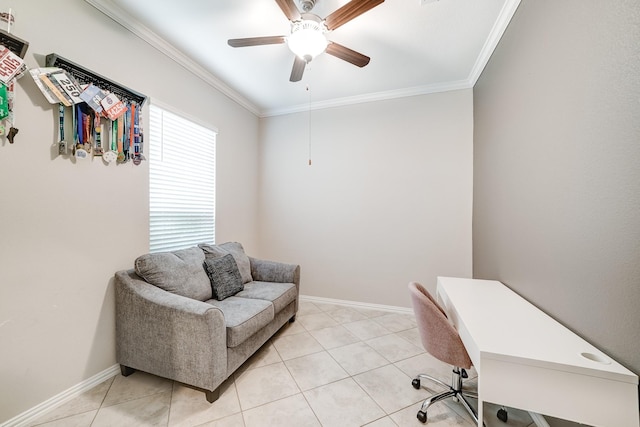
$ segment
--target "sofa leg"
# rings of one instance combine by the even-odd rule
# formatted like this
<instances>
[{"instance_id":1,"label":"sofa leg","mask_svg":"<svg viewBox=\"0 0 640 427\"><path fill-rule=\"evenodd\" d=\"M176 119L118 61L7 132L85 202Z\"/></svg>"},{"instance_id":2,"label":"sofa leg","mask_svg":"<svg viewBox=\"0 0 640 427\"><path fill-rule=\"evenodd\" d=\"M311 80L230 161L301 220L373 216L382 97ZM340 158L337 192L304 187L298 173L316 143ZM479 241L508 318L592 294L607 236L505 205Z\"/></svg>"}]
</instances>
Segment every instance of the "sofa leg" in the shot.
<instances>
[{"instance_id":1,"label":"sofa leg","mask_svg":"<svg viewBox=\"0 0 640 427\"><path fill-rule=\"evenodd\" d=\"M219 387L212 391L206 390L205 391L206 398L209 403L213 403L214 402L219 398L220 392L220 387Z\"/></svg>"},{"instance_id":2,"label":"sofa leg","mask_svg":"<svg viewBox=\"0 0 640 427\"><path fill-rule=\"evenodd\" d=\"M296 319L296 315L294 315L289 319L289 323L294 323Z\"/></svg>"},{"instance_id":3,"label":"sofa leg","mask_svg":"<svg viewBox=\"0 0 640 427\"><path fill-rule=\"evenodd\" d=\"M124 365L120 365L121 372L122 376L127 377L135 372L136 370L133 368L128 367Z\"/></svg>"}]
</instances>

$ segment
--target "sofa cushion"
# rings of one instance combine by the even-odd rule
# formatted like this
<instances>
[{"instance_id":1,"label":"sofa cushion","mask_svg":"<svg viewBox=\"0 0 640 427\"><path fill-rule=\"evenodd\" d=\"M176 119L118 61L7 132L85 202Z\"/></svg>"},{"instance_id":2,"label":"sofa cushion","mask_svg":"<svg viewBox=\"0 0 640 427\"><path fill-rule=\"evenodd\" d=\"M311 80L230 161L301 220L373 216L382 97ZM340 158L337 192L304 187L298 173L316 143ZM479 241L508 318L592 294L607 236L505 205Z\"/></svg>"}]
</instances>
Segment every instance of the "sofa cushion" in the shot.
<instances>
[{"instance_id":1,"label":"sofa cushion","mask_svg":"<svg viewBox=\"0 0 640 427\"><path fill-rule=\"evenodd\" d=\"M198 247L169 252L146 254L137 258L134 263L136 273L146 281L166 291L186 297L202 301L212 298L212 291L209 279L203 268L204 254Z\"/></svg>"},{"instance_id":2,"label":"sofa cushion","mask_svg":"<svg viewBox=\"0 0 640 427\"><path fill-rule=\"evenodd\" d=\"M228 242L218 245L202 244L198 245L204 253L206 258L214 258L221 257L227 254L231 254L235 260L241 275L244 284L252 281L250 262L249 258L245 253L241 244L237 242Z\"/></svg>"},{"instance_id":3,"label":"sofa cushion","mask_svg":"<svg viewBox=\"0 0 640 427\"><path fill-rule=\"evenodd\" d=\"M274 311L273 304L264 300L244 298L240 298L236 296L232 296L222 301L212 299L205 302L217 307L223 312L225 320L227 337L227 347L235 347L241 344L248 338L263 328L274 319Z\"/></svg>"},{"instance_id":4,"label":"sofa cushion","mask_svg":"<svg viewBox=\"0 0 640 427\"><path fill-rule=\"evenodd\" d=\"M228 254L218 258L206 258L204 262L204 266L211 283L213 298L220 301L237 293L243 290L243 282L236 263L232 255Z\"/></svg>"},{"instance_id":5,"label":"sofa cushion","mask_svg":"<svg viewBox=\"0 0 640 427\"><path fill-rule=\"evenodd\" d=\"M295 300L297 295L297 290L295 284L291 283L280 283L253 281L244 285L244 290L235 295L238 297L263 300L273 302L275 313L279 313L282 309Z\"/></svg>"}]
</instances>

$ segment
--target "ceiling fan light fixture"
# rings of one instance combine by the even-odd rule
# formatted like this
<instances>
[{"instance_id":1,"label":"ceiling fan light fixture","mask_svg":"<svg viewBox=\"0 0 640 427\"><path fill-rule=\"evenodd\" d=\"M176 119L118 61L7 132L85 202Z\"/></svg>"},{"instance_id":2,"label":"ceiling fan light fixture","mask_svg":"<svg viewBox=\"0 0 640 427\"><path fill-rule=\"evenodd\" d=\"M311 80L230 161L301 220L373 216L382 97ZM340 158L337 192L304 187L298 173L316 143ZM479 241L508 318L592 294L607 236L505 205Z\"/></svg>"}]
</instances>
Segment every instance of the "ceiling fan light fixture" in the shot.
<instances>
[{"instance_id":1,"label":"ceiling fan light fixture","mask_svg":"<svg viewBox=\"0 0 640 427\"><path fill-rule=\"evenodd\" d=\"M287 43L291 51L300 58L308 62L326 50L328 42L324 34L325 30L323 23L308 19L303 19L292 23L291 34L287 39Z\"/></svg>"}]
</instances>

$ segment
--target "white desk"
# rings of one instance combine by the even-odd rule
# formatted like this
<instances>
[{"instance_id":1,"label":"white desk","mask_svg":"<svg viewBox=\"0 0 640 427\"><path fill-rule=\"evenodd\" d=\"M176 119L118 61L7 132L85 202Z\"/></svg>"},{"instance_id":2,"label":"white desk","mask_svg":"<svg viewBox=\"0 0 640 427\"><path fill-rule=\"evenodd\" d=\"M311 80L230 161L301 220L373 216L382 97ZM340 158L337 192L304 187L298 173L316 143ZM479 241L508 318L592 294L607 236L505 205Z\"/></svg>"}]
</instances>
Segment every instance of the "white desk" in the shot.
<instances>
[{"instance_id":1,"label":"white desk","mask_svg":"<svg viewBox=\"0 0 640 427\"><path fill-rule=\"evenodd\" d=\"M437 297L458 331L478 373L479 415L479 427L482 423L483 402L486 401L595 426L618 427L639 427L638 390L638 376L619 364L541 311L498 281L438 277Z\"/></svg>"}]
</instances>

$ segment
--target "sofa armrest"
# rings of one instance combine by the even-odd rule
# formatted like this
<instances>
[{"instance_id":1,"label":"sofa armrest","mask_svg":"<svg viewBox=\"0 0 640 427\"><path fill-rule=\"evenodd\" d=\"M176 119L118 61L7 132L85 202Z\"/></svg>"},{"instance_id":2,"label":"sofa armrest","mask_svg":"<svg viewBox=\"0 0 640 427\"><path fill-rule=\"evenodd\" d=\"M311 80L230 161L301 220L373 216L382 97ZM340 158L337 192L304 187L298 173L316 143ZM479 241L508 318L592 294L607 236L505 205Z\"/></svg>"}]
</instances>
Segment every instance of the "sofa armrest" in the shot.
<instances>
[{"instance_id":1,"label":"sofa armrest","mask_svg":"<svg viewBox=\"0 0 640 427\"><path fill-rule=\"evenodd\" d=\"M226 326L223 314L219 309L209 304L167 292L146 282L131 270L117 272L115 276L116 318L116 360L122 365L212 391L227 378Z\"/></svg>"},{"instance_id":2,"label":"sofa armrest","mask_svg":"<svg viewBox=\"0 0 640 427\"><path fill-rule=\"evenodd\" d=\"M294 283L298 288L300 283L300 265L288 264L279 262L263 260L251 257L250 256L251 273L254 281L274 282L283 283Z\"/></svg>"}]
</instances>

